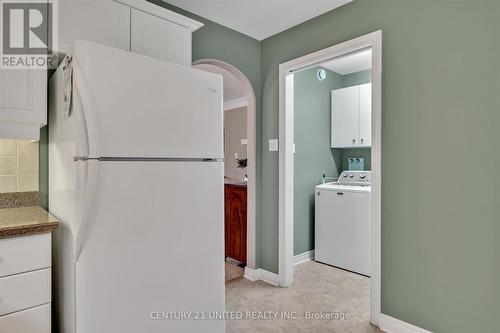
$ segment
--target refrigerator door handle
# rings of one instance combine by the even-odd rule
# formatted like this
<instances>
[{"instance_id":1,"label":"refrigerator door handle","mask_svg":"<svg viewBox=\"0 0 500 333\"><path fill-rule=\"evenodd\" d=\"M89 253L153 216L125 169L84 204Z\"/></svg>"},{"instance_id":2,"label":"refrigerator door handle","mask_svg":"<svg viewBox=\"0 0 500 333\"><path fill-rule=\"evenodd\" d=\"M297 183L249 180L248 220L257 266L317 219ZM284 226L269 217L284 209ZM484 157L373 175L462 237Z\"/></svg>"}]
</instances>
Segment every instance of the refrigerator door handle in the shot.
<instances>
[{"instance_id":1,"label":"refrigerator door handle","mask_svg":"<svg viewBox=\"0 0 500 333\"><path fill-rule=\"evenodd\" d=\"M78 225L75 237L75 260L78 261L86 242L94 227L96 222L96 218L95 214L97 210L96 204L100 201L98 200L99 190L98 192L100 181L100 169L98 161L87 161L88 166L87 171L87 178L85 195L83 199L83 205L80 216L78 220Z\"/></svg>"},{"instance_id":2,"label":"refrigerator door handle","mask_svg":"<svg viewBox=\"0 0 500 333\"><path fill-rule=\"evenodd\" d=\"M77 147L77 156L95 157L99 156L97 150L99 139L98 123L94 118L97 113L97 109L91 94L83 71L76 57L73 57L72 61L73 71L73 78L74 82L73 87L78 92L80 99L82 114L81 113L82 119L79 123L81 127L81 135L84 136L84 140L77 140L82 142L86 142L86 148Z\"/></svg>"}]
</instances>

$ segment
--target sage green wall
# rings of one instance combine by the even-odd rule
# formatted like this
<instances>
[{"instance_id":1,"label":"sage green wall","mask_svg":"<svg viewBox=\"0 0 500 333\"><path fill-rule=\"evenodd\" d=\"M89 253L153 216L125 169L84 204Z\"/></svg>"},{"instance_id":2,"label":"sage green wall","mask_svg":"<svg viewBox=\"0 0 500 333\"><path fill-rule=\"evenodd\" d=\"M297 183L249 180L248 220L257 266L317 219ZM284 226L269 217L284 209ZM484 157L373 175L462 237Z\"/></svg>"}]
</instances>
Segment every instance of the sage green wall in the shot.
<instances>
[{"instance_id":1,"label":"sage green wall","mask_svg":"<svg viewBox=\"0 0 500 333\"><path fill-rule=\"evenodd\" d=\"M294 74L294 140L295 144L294 167L294 255L300 254L312 250L314 246L314 187L321 183L322 175L337 177L342 163L342 150L331 149L331 90L342 88L344 76L329 71L326 80L319 81L316 74L318 67L314 67Z\"/></svg>"},{"instance_id":2,"label":"sage green wall","mask_svg":"<svg viewBox=\"0 0 500 333\"><path fill-rule=\"evenodd\" d=\"M382 203L382 312L434 332L466 333L473 332L492 333L500 332L500 323L497 319L500 306L499 224L500 178L496 176L500 162L498 147L500 140L500 80L499 61L500 1L494 0L356 0L351 3L263 41L262 46L262 141L278 137L278 65L284 62L379 29L383 30ZM278 267L278 154L262 149L262 200L262 268L276 272ZM490 161L486 163L470 157L474 156L487 157ZM472 174L482 175L481 182L471 178Z\"/></svg>"},{"instance_id":3,"label":"sage green wall","mask_svg":"<svg viewBox=\"0 0 500 333\"><path fill-rule=\"evenodd\" d=\"M362 71L344 75L343 78L343 87L348 87L352 86L359 85L371 82L371 70L365 70L367 71Z\"/></svg>"}]
</instances>

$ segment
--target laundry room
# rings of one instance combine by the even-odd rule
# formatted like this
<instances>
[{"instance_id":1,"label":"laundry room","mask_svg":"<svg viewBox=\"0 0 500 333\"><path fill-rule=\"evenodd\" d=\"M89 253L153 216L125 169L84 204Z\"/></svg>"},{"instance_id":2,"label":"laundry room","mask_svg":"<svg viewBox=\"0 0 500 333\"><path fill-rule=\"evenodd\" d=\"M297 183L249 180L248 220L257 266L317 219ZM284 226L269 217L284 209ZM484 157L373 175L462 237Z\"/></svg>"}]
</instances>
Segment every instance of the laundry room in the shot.
<instances>
[{"instance_id":1,"label":"laundry room","mask_svg":"<svg viewBox=\"0 0 500 333\"><path fill-rule=\"evenodd\" d=\"M372 90L372 48L367 48L354 51L293 73L294 149L294 261L297 269L305 269L304 264L312 271L318 272L332 281L343 275L351 288L355 285L361 292L360 298L369 305L370 248L371 186Z\"/></svg>"}]
</instances>

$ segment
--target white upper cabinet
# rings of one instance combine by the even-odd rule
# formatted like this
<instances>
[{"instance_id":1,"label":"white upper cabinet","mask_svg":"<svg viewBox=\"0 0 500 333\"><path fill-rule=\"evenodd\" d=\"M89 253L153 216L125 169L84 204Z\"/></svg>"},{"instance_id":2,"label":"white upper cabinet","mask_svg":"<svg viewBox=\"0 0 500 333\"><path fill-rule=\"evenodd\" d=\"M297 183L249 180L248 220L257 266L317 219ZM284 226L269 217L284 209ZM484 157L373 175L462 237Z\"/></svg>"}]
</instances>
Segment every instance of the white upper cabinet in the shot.
<instances>
[{"instance_id":1,"label":"white upper cabinet","mask_svg":"<svg viewBox=\"0 0 500 333\"><path fill-rule=\"evenodd\" d=\"M5 69L0 71L0 138L26 139L39 140L39 128L47 124L47 74L46 70L40 69Z\"/></svg>"},{"instance_id":2,"label":"white upper cabinet","mask_svg":"<svg viewBox=\"0 0 500 333\"><path fill-rule=\"evenodd\" d=\"M130 51L130 7L111 0L63 0L59 2L60 6L59 10L60 18L60 48L63 53L68 53L71 49L72 43L76 40L86 40Z\"/></svg>"},{"instance_id":3,"label":"white upper cabinet","mask_svg":"<svg viewBox=\"0 0 500 333\"><path fill-rule=\"evenodd\" d=\"M371 147L372 117L372 83L362 84L364 85L359 86L359 142L361 146Z\"/></svg>"},{"instance_id":4,"label":"white upper cabinet","mask_svg":"<svg viewBox=\"0 0 500 333\"><path fill-rule=\"evenodd\" d=\"M131 8L131 51L137 53L161 59L170 62L191 66L191 31L183 26L171 22L136 9Z\"/></svg>"},{"instance_id":5,"label":"white upper cabinet","mask_svg":"<svg viewBox=\"0 0 500 333\"><path fill-rule=\"evenodd\" d=\"M359 86L355 86L336 90L333 90L331 94L332 98L331 104L332 110L331 123L332 121L332 147L349 147L358 145L358 134L359 108Z\"/></svg>"},{"instance_id":6,"label":"white upper cabinet","mask_svg":"<svg viewBox=\"0 0 500 333\"><path fill-rule=\"evenodd\" d=\"M331 91L331 148L337 148L366 147L371 147L371 83L355 86Z\"/></svg>"},{"instance_id":7,"label":"white upper cabinet","mask_svg":"<svg viewBox=\"0 0 500 333\"><path fill-rule=\"evenodd\" d=\"M86 40L161 59L166 61L191 66L192 32L200 28L203 24L151 3L144 0L62 0L60 9L61 35L61 44L60 48L63 53L69 52L72 44L75 40Z\"/></svg>"}]
</instances>

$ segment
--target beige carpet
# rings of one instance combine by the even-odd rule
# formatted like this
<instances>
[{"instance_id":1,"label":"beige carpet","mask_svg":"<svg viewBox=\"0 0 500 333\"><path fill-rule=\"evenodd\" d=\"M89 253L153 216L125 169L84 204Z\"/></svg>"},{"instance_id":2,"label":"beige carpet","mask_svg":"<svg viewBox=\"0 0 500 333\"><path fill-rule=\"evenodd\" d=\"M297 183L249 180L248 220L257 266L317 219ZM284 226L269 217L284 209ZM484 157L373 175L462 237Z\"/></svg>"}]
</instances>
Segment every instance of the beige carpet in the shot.
<instances>
[{"instance_id":1,"label":"beige carpet","mask_svg":"<svg viewBox=\"0 0 500 333\"><path fill-rule=\"evenodd\" d=\"M295 267L295 276L294 285L289 288L279 288L260 281L252 282L244 278L230 283L226 285L226 311L240 311L244 313L248 311L290 311L296 313L297 319L288 319L268 320L264 319L246 320L227 320L227 333L244 332L264 333L269 332L275 333L282 332L288 333L301 332L321 333L334 332L372 333L381 331L369 323L369 278L314 262L306 262ZM320 319L304 319L306 312L316 313L314 315L331 314L332 318ZM334 317L343 314L346 319L339 319Z\"/></svg>"},{"instance_id":2,"label":"beige carpet","mask_svg":"<svg viewBox=\"0 0 500 333\"><path fill-rule=\"evenodd\" d=\"M226 283L240 278L243 277L244 273L244 269L232 263L226 262L225 265L225 281Z\"/></svg>"}]
</instances>

